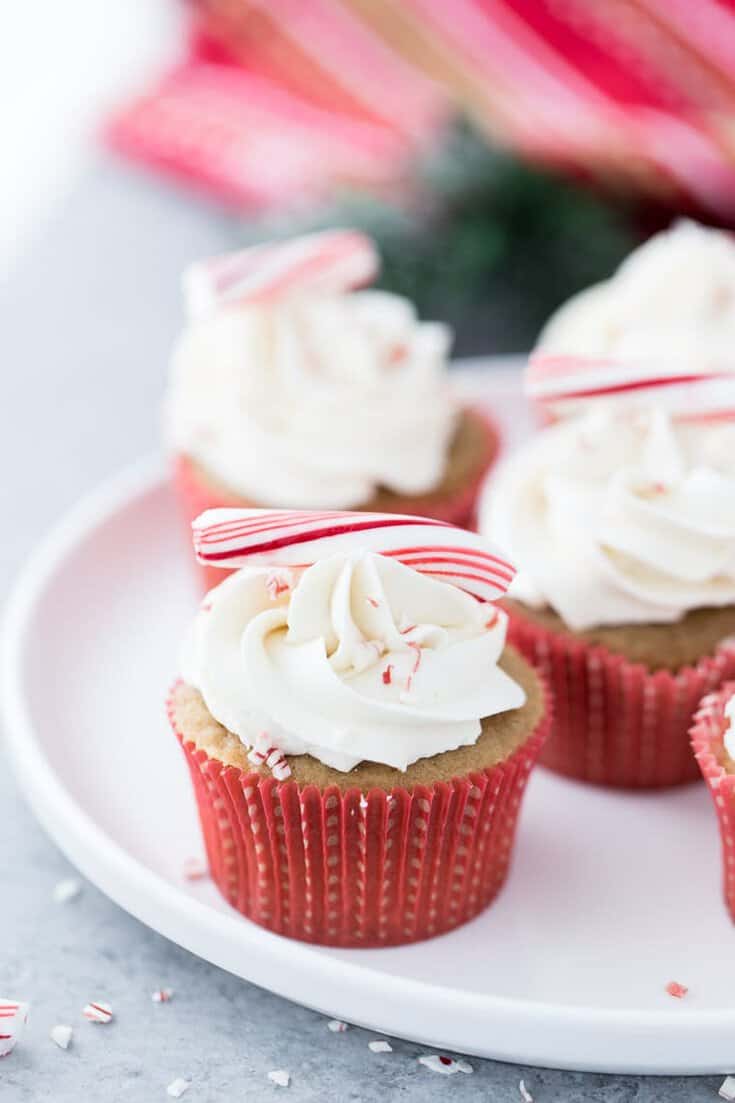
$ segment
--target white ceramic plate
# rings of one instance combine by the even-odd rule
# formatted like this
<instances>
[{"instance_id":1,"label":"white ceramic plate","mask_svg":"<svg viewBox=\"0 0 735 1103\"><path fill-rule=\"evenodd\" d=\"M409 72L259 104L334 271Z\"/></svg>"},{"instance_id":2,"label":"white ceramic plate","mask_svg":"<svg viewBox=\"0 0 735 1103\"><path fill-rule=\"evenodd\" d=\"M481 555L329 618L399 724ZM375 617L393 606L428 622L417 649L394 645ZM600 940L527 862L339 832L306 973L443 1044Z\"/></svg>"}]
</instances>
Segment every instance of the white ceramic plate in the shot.
<instances>
[{"instance_id":1,"label":"white ceramic plate","mask_svg":"<svg viewBox=\"0 0 735 1103\"><path fill-rule=\"evenodd\" d=\"M163 699L175 669L178 642L197 601L184 540L160 463L127 473L81 504L47 540L27 568L10 603L5 629L3 700L9 749L23 790L44 827L87 877L139 919L195 953L255 983L335 1017L449 1050L526 1063L591 1070L660 1073L726 1072L735 1066L735 932L720 901L718 835L706 792L700 784L664 794L630 795L582 787L537 770L530 781L509 882L495 905L475 921L449 935L407 948L339 952L311 947L268 934L231 911L209 883L185 883L180 876L185 857L202 852L197 820L182 757L165 721ZM503 408L510 439L525 430L525 415L514 385L501 373L486 384ZM690 986L685 1000L674 1000L663 990L671 979Z\"/></svg>"}]
</instances>

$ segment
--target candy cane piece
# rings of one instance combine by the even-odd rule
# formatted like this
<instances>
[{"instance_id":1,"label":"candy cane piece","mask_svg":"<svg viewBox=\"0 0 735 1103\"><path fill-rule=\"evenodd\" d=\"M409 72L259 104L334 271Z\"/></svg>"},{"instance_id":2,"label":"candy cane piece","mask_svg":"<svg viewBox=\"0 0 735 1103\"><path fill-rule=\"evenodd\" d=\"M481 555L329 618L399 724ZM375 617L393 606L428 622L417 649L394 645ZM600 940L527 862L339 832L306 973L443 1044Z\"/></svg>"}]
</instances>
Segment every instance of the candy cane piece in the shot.
<instances>
[{"instance_id":1,"label":"candy cane piece","mask_svg":"<svg viewBox=\"0 0 735 1103\"><path fill-rule=\"evenodd\" d=\"M334 230L302 236L285 241L267 243L195 263L185 271L183 279L184 293L189 315L195 319L213 314L218 307L270 302L298 292L345 292L371 283L379 270L379 259L374 246L368 237L354 230Z\"/></svg>"},{"instance_id":2,"label":"candy cane piece","mask_svg":"<svg viewBox=\"0 0 735 1103\"><path fill-rule=\"evenodd\" d=\"M228 568L256 565L306 567L326 556L360 549L391 557L420 572L458 587L482 601L492 601L505 593L515 574L515 567L484 537L429 518L390 514L331 511L316 512L312 511L216 509L204 512L193 523L193 543L198 562Z\"/></svg>"},{"instance_id":3,"label":"candy cane piece","mask_svg":"<svg viewBox=\"0 0 735 1103\"><path fill-rule=\"evenodd\" d=\"M267 732L261 732L256 738L254 746L248 753L247 758L253 765L260 766L264 765L268 767L276 780L286 780L291 774L290 766L282 752L271 744Z\"/></svg>"},{"instance_id":4,"label":"candy cane piece","mask_svg":"<svg viewBox=\"0 0 735 1103\"><path fill-rule=\"evenodd\" d=\"M113 1015L112 1008L107 1004L100 1002L89 1002L83 1009L83 1014L86 1019L92 1023L107 1024L112 1021Z\"/></svg>"},{"instance_id":5,"label":"candy cane piece","mask_svg":"<svg viewBox=\"0 0 735 1103\"><path fill-rule=\"evenodd\" d=\"M682 366L618 361L611 358L590 358L539 354L530 358L524 377L524 388L527 396L553 414L563 416L576 412L591 401L605 399L620 401L655 402L663 405L674 417L735 417L735 372L720 370L696 372Z\"/></svg>"},{"instance_id":6,"label":"candy cane piece","mask_svg":"<svg viewBox=\"0 0 735 1103\"><path fill-rule=\"evenodd\" d=\"M29 1004L22 1002L4 999L0 999L0 1057L4 1057L11 1053L15 1046L20 1032L28 1019Z\"/></svg>"}]
</instances>

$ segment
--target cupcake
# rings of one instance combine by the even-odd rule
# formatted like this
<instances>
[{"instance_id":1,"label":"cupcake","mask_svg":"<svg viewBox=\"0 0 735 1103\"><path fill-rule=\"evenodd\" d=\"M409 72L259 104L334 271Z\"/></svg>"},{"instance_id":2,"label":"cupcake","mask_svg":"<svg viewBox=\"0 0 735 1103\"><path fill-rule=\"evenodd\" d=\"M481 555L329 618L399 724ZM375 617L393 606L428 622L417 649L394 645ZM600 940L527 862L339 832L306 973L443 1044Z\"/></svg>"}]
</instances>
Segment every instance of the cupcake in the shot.
<instances>
[{"instance_id":1,"label":"cupcake","mask_svg":"<svg viewBox=\"0 0 735 1103\"><path fill-rule=\"evenodd\" d=\"M735 922L735 681L731 681L703 699L697 712L691 732L692 747L703 776L712 796L719 824L722 845L723 867L723 886L726 906Z\"/></svg>"},{"instance_id":2,"label":"cupcake","mask_svg":"<svg viewBox=\"0 0 735 1103\"><path fill-rule=\"evenodd\" d=\"M166 411L166 435L174 460L176 486L187 522L212 506L356 510L420 514L463 525L471 519L480 482L497 450L497 434L483 413L455 401L448 383L447 360L451 334L445 325L419 321L411 304L402 297L373 289L355 290L375 275L379 264L371 242L358 233L336 231L254 248L196 265L185 275L189 320L175 351ZM205 570L205 581L212 586L222 579Z\"/></svg>"},{"instance_id":3,"label":"cupcake","mask_svg":"<svg viewBox=\"0 0 735 1103\"><path fill-rule=\"evenodd\" d=\"M506 615L491 602L504 591L513 569L480 537L428 519L369 514L215 509L195 522L195 545L201 562L239 569L206 596L184 649L181 678L171 690L168 712L190 769L213 879L231 905L252 920L282 935L333 946L384 946L414 941L450 930L478 914L496 895L506 876L522 794L548 729L549 711L542 679L514 649L505 646Z\"/></svg>"},{"instance_id":4,"label":"cupcake","mask_svg":"<svg viewBox=\"0 0 735 1103\"><path fill-rule=\"evenodd\" d=\"M541 356L568 356L631 362L696 373L714 370L735 370L732 348L735 342L735 239L731 234L705 227L689 220L680 220L667 230L650 238L627 258L612 277L577 294L559 308L541 331L534 354Z\"/></svg>"},{"instance_id":5,"label":"cupcake","mask_svg":"<svg viewBox=\"0 0 735 1103\"><path fill-rule=\"evenodd\" d=\"M649 787L678 784L698 776L687 733L698 700L735 672L735 553L735 376L724 389L707 381L660 386L658 404L633 406L599 398L582 413L543 430L509 459L489 486L481 510L480 531L492 529L509 550L520 570L508 594L509 638L548 677L555 701L555 721L541 761L556 771L586 781L618 786Z\"/></svg>"}]
</instances>

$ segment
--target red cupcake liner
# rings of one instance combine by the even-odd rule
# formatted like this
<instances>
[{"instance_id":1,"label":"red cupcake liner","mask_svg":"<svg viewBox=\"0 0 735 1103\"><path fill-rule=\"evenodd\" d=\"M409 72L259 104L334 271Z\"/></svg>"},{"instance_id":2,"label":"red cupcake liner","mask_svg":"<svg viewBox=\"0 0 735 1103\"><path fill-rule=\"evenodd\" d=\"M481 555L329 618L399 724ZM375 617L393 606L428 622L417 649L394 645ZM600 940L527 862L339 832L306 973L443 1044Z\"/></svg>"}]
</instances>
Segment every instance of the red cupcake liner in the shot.
<instances>
[{"instance_id":1,"label":"red cupcake liner","mask_svg":"<svg viewBox=\"0 0 735 1103\"><path fill-rule=\"evenodd\" d=\"M491 419L483 410L473 407L471 413L483 422L487 432L487 440L485 453L475 475L460 491L450 496L395 497L392 512L427 516L463 527L474 527L476 501L483 479L497 456L500 442L499 430ZM195 467L185 455L175 457L173 477L175 491L187 528L186 538L189 545L191 540L190 526L192 521L207 509L228 507L235 508L254 508L268 503L252 501L223 489L214 488L199 477ZM206 591L222 582L231 571L205 565L196 565L199 577Z\"/></svg>"},{"instance_id":2,"label":"red cupcake liner","mask_svg":"<svg viewBox=\"0 0 735 1103\"><path fill-rule=\"evenodd\" d=\"M727 724L724 712L725 704L735 693L735 681L730 681L702 699L691 729L691 744L694 755L713 800L718 821L722 847L724 899L731 917L735 923L735 775L727 773L719 761L724 751L723 739Z\"/></svg>"},{"instance_id":3,"label":"red cupcake liner","mask_svg":"<svg viewBox=\"0 0 735 1103\"><path fill-rule=\"evenodd\" d=\"M671 786L695 780L700 774L689 744L689 727L701 697L735 675L735 640L724 641L715 654L677 672L652 671L600 646L593 646L569 634L554 632L509 610L508 640L546 677L554 700L554 721L539 762L553 771L587 782L617 787L652 788Z\"/></svg>"},{"instance_id":4,"label":"red cupcake liner","mask_svg":"<svg viewBox=\"0 0 735 1103\"><path fill-rule=\"evenodd\" d=\"M488 906L501 888L508 870L517 820L527 780L550 728L549 695L545 690L545 715L531 736L503 763L446 782L366 792L277 781L271 777L225 765L194 746L176 727L173 702L175 686L167 706L170 721L183 749L192 779L212 878L227 901L247 918L276 933L304 941L339 947L372 947L405 944L444 933L468 921Z\"/></svg>"}]
</instances>

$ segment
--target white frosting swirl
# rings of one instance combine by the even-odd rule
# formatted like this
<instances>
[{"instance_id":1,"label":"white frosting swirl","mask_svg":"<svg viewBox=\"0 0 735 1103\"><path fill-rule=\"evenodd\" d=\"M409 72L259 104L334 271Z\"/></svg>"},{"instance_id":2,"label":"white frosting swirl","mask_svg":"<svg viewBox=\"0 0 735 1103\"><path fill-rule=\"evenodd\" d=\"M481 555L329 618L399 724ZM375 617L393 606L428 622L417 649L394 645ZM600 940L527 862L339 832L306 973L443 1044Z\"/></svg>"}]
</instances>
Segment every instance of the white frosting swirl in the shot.
<instances>
[{"instance_id":1,"label":"white frosting swirl","mask_svg":"<svg viewBox=\"0 0 735 1103\"><path fill-rule=\"evenodd\" d=\"M735 759L735 695L728 700L725 706L724 713L727 725L724 734L724 745L727 753L731 759Z\"/></svg>"},{"instance_id":2,"label":"white frosting swirl","mask_svg":"<svg viewBox=\"0 0 735 1103\"><path fill-rule=\"evenodd\" d=\"M666 231L656 235L630 254L611 278L572 297L548 321L539 338L535 352L547 354L613 358L632 362L670 363L695 371L735 369L735 237L684 219Z\"/></svg>"},{"instance_id":3,"label":"white frosting swirl","mask_svg":"<svg viewBox=\"0 0 735 1103\"><path fill-rule=\"evenodd\" d=\"M198 615L184 655L183 677L200 691L211 714L249 746L262 730L285 754L308 754L335 769L348 771L363 759L403 769L418 759L475 743L481 731L481 718L522 706L526 694L497 664L504 645L507 616L450 585L427 577L392 559L366 552L329 557L304 570L293 589L277 594L269 570L245 567L211 591Z\"/></svg>"},{"instance_id":4,"label":"white frosting swirl","mask_svg":"<svg viewBox=\"0 0 735 1103\"><path fill-rule=\"evenodd\" d=\"M672 622L693 608L735 604L735 423L672 422L662 410L628 413L603 403L584 415L545 430L512 457L492 481L483 504L481 522L511 554L520 570L508 593L535 608L550 605L573 630L613 624Z\"/></svg>"},{"instance_id":5,"label":"white frosting swirl","mask_svg":"<svg viewBox=\"0 0 735 1103\"><path fill-rule=\"evenodd\" d=\"M365 504L380 485L407 496L431 491L441 482L456 421L456 406L448 392L445 372L450 333L439 323L419 323L412 305L401 297L373 290L342 295L294 296L270 305L252 305L222 310L209 319L190 322L176 350L167 413L167 433L171 447L201 463L205 469L247 499L273 506L300 508L348 508Z\"/></svg>"}]
</instances>

